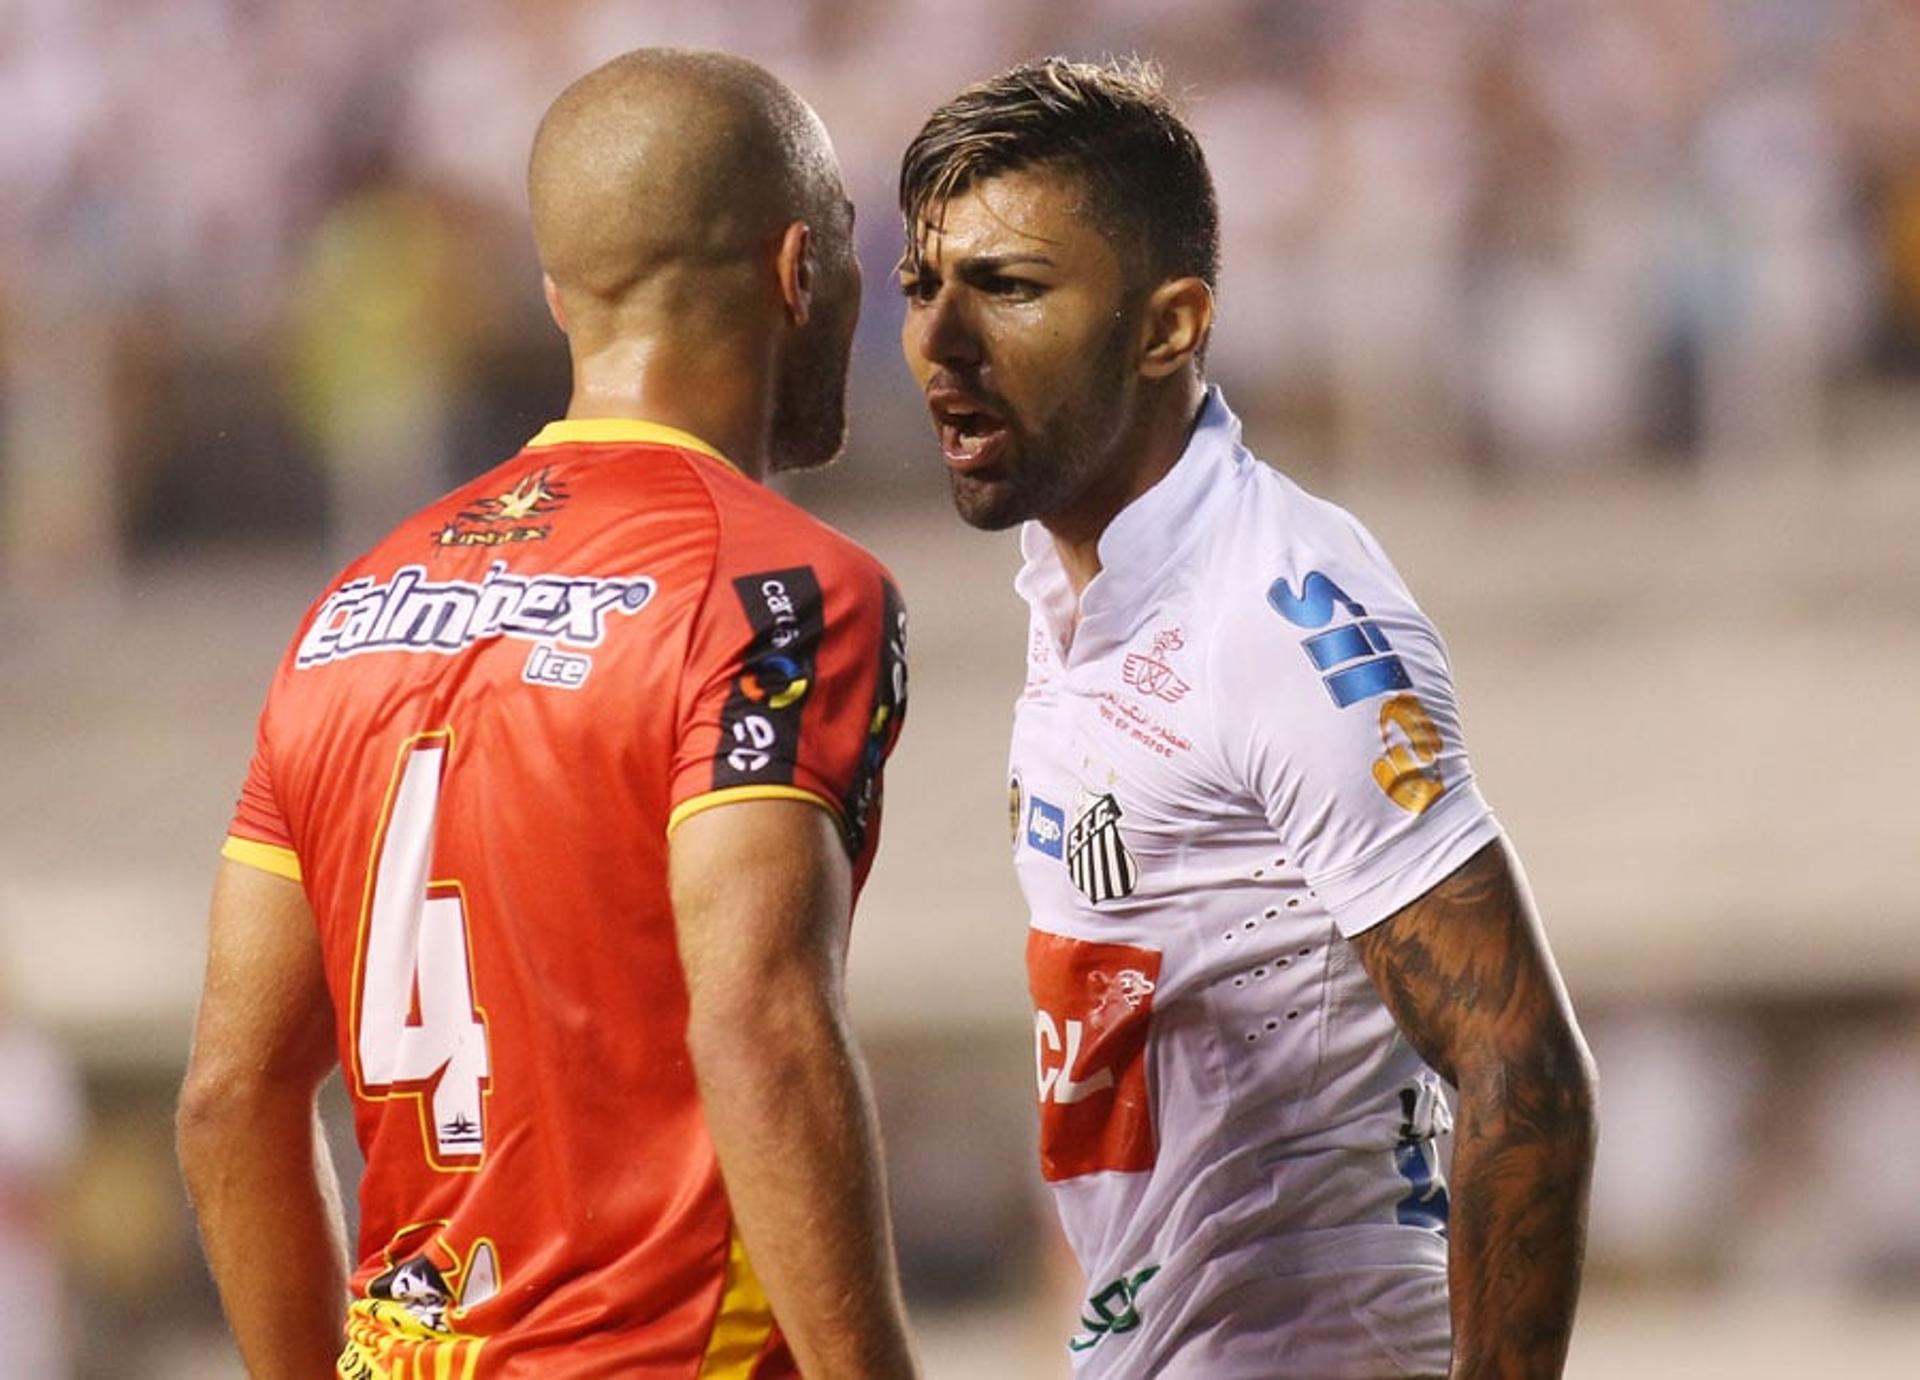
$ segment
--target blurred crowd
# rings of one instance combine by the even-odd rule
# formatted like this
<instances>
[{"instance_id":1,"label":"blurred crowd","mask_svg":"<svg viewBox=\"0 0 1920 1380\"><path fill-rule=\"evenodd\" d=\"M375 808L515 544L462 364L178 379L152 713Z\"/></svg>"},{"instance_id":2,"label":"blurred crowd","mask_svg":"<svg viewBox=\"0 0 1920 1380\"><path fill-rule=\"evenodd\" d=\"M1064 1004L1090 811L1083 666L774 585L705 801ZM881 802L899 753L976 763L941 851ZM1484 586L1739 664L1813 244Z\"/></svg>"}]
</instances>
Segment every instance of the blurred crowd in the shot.
<instances>
[{"instance_id":1,"label":"blurred crowd","mask_svg":"<svg viewBox=\"0 0 1920 1380\"><path fill-rule=\"evenodd\" d=\"M1205 143L1221 191L1225 254L1218 332L1208 360L1266 456L1316 482L1582 480L1649 465L1711 473L1849 467L1879 402L1920 396L1920 4L1905 0L980 0L5 0L0 5L0 597L10 652L8 868L55 897L71 882L48 837L156 831L181 805L230 789L217 761L210 794L188 781L208 691L182 670L171 693L154 667L236 655L188 599L121 674L79 638L65 692L93 751L25 751L31 735L70 731L60 715L27 713L59 648L34 592L110 581L129 561L244 542L353 549L431 493L506 456L566 403L567 360L542 303L524 212L524 155L542 109L571 78L643 43L717 47L759 58L816 105L836 139L855 201L868 296L853 367L853 451L819 499L945 507L923 417L898 358L896 158L929 110L965 83L1043 53L1155 57ZM1597 1279L1831 1281L1920 1294L1920 1082L1920 1021L1909 982L1894 973L1864 996L1789 984L1748 995L1635 997L1626 978L1590 1015L1610 1098L1593 1242ZM174 1180L168 1132L176 1050L73 1067L0 1002L0 1372L58 1376L54 1255L76 1262L77 1373L220 1374L225 1352ZM1020 1142L1028 1123L997 1080L975 1056L988 1036L875 1053L895 1132L911 1281L929 1297L1021 1282L1036 1233L1024 1157L966 1154L923 1090L940 1086L982 1140ZM1696 650L1717 691L1735 639L1808 656L1831 605L1848 646L1910 646L1912 566L1889 558L1871 598L1843 562L1777 617L1706 628ZM1611 584L1527 624L1511 660L1538 675L1547 645L1628 628ZM1607 678L1676 649L1654 633L1565 685L1565 720L1622 730ZM115 925L123 893L155 906L151 863L131 848L71 890ZM1665 817L1619 807L1578 848L1639 865ZM1911 890L1805 917L1808 935L1911 909ZM1804 713L1777 664L1758 687L1771 723ZM21 903L0 925L39 926L64 972L58 925ZM1833 780L1899 767L1833 753ZM1706 696L1681 693L1647 712L1702 715ZM1700 780L1726 787L1724 725ZM1756 848L1734 840L1714 866L1740 872ZM1655 799L1693 799L1685 762ZM1679 528L1657 527L1638 550L1664 553ZM1845 536L1806 527L1806 545L1845 546Z\"/></svg>"},{"instance_id":2,"label":"blurred crowd","mask_svg":"<svg viewBox=\"0 0 1920 1380\"><path fill-rule=\"evenodd\" d=\"M1821 457L1849 386L1912 367L1920 352L1920 14L1903 0L1224 0L1170 7L1145 0L980 0L964 7L913 0L428 0L404 6L307 0L10 0L0 23L0 355L5 364L4 473L15 570L92 564L135 543L193 540L220 529L314 532L326 520L346 543L468 468L506 453L563 400L564 364L541 310L521 202L524 153L539 112L566 81L614 52L649 42L723 47L761 58L811 99L835 133L858 206L870 301L855 387L883 413L900 387L885 296L900 240L891 191L898 152L928 109L963 83L1039 53L1157 57L1207 143L1222 193L1227 263L1214 368L1256 426L1276 429L1304 468L1489 473L1610 464L1645 455L1737 462Z\"/></svg>"}]
</instances>

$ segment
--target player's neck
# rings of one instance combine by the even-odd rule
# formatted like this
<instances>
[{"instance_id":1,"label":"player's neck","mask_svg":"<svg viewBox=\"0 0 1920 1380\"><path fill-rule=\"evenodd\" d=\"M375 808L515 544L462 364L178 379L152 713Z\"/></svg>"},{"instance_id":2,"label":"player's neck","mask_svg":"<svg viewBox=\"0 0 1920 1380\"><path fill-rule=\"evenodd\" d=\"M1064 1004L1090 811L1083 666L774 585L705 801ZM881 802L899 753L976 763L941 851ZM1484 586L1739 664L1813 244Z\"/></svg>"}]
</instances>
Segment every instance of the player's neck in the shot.
<instances>
[{"instance_id":1,"label":"player's neck","mask_svg":"<svg viewBox=\"0 0 1920 1380\"><path fill-rule=\"evenodd\" d=\"M1043 519L1077 601L1103 566L1099 542L1117 515L1161 481L1184 454L1205 397L1204 385L1195 373L1181 386L1170 387L1143 408L1140 424L1124 437L1103 482L1097 483L1066 513Z\"/></svg>"},{"instance_id":2,"label":"player's neck","mask_svg":"<svg viewBox=\"0 0 1920 1380\"><path fill-rule=\"evenodd\" d=\"M569 419L618 418L649 421L687 432L712 446L752 480L765 479L773 388L764 370L752 368L750 350L730 350L722 343L694 351L655 339L627 337L573 355L573 388L566 414Z\"/></svg>"}]
</instances>

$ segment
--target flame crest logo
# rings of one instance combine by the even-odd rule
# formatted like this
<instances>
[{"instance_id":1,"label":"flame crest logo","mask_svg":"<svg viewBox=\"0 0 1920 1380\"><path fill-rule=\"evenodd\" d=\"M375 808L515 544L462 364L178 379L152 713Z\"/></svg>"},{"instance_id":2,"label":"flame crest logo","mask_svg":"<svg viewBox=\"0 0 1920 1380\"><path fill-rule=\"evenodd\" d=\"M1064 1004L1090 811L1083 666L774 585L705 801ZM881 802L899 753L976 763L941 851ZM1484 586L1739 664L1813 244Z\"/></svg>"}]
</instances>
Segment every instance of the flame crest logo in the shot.
<instances>
[{"instance_id":1,"label":"flame crest logo","mask_svg":"<svg viewBox=\"0 0 1920 1380\"><path fill-rule=\"evenodd\" d=\"M550 468L527 475L503 494L481 499L461 511L434 535L437 546L490 546L545 539L552 532L552 524L533 521L558 511L571 497L566 489L551 478Z\"/></svg>"}]
</instances>

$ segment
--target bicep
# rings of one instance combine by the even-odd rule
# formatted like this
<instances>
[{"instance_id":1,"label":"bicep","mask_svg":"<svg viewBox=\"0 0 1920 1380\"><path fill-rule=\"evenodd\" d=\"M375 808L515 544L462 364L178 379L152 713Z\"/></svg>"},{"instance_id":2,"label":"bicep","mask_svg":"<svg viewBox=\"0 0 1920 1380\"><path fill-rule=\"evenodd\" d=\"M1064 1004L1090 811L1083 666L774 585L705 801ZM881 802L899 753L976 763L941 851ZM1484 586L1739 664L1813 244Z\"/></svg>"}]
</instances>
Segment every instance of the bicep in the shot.
<instances>
[{"instance_id":1,"label":"bicep","mask_svg":"<svg viewBox=\"0 0 1920 1380\"><path fill-rule=\"evenodd\" d=\"M837 993L843 966L851 904L850 866L834 816L813 802L773 798L742 800L705 809L680 821L670 837L670 887L682 965L693 1007L753 1002L769 985L796 979L829 994Z\"/></svg>"},{"instance_id":2,"label":"bicep","mask_svg":"<svg viewBox=\"0 0 1920 1380\"><path fill-rule=\"evenodd\" d=\"M300 884L245 864L223 859L218 872L210 915L207 969L194 1038L193 1075L201 1081L237 1080L279 1084L309 1094L331 1068L335 1057L334 1019L315 919Z\"/></svg>"},{"instance_id":3,"label":"bicep","mask_svg":"<svg viewBox=\"0 0 1920 1380\"><path fill-rule=\"evenodd\" d=\"M1405 1037L1434 1069L1457 1087L1477 1069L1527 1063L1584 1075L1587 1056L1569 1003L1523 878L1504 840L1498 839L1482 847L1428 892L1351 941Z\"/></svg>"}]
</instances>

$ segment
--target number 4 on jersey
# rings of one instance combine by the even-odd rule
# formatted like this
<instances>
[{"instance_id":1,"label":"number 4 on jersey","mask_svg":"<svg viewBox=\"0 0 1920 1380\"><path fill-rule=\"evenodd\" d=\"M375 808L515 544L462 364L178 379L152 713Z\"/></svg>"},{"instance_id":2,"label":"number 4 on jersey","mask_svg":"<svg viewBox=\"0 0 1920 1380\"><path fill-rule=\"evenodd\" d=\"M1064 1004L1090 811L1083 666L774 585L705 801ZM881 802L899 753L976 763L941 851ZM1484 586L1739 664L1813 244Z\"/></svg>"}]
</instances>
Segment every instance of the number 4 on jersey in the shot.
<instances>
[{"instance_id":1,"label":"number 4 on jersey","mask_svg":"<svg viewBox=\"0 0 1920 1380\"><path fill-rule=\"evenodd\" d=\"M430 879L441 781L453 740L450 730L413 739L403 751L375 859L361 935L354 1004L356 1075L359 1094L374 1100L408 1095L420 1101L426 1158L435 1169L477 1168L485 1146L484 1094L490 1085L490 1062L484 1014L475 1004L464 896L458 882Z\"/></svg>"}]
</instances>

